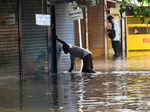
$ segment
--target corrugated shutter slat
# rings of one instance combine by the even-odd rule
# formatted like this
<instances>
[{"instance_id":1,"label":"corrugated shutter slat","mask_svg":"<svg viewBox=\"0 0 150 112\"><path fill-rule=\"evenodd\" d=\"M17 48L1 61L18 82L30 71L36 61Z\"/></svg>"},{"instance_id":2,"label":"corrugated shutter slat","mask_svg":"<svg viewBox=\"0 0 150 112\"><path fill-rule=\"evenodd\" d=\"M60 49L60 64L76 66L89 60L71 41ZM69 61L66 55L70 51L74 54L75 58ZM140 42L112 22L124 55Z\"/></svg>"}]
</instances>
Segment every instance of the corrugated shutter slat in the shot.
<instances>
[{"instance_id":1,"label":"corrugated shutter slat","mask_svg":"<svg viewBox=\"0 0 150 112\"><path fill-rule=\"evenodd\" d=\"M0 1L0 76L16 75L16 77L19 73L19 55L18 38L18 21L16 19L17 18L17 14L16 10L17 6L17 1L15 0L10 0L12 1L8 1L4 2ZM16 16L15 21L15 24L9 24L12 22L8 22L7 24L6 18L7 18L12 14L14 14Z\"/></svg>"},{"instance_id":2,"label":"corrugated shutter slat","mask_svg":"<svg viewBox=\"0 0 150 112\"><path fill-rule=\"evenodd\" d=\"M23 0L23 7L22 24L22 35L23 59L23 67L24 73L26 73L30 74L36 72L43 72L44 69L40 70L45 66L45 62L47 61L47 27L43 26L39 26L35 24L35 14L38 14L42 12L42 8L41 10L42 5L42 1L40 0Z\"/></svg>"}]
</instances>

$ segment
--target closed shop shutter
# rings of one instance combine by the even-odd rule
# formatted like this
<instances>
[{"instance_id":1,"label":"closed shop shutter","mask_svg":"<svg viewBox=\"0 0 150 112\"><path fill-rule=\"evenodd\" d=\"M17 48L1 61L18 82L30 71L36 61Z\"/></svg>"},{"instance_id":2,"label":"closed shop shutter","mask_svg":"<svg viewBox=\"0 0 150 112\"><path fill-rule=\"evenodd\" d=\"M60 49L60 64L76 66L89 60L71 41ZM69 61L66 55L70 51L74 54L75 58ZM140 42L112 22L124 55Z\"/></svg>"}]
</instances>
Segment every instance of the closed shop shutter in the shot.
<instances>
[{"instance_id":1,"label":"closed shop shutter","mask_svg":"<svg viewBox=\"0 0 150 112\"><path fill-rule=\"evenodd\" d=\"M71 10L67 3L66 4L62 3L58 3L60 4L56 4L56 31L59 38L63 40L69 44L73 45L75 44L74 39L74 22L68 15L69 11ZM58 71L60 71L69 70L70 64L70 60L69 55L64 54L62 50L60 57L59 55L58 58Z\"/></svg>"},{"instance_id":2,"label":"closed shop shutter","mask_svg":"<svg viewBox=\"0 0 150 112\"><path fill-rule=\"evenodd\" d=\"M44 72L45 64L47 61L47 27L45 26L39 26L35 24L35 14L41 14L42 12L42 0L23 0L22 16L22 50L23 58L22 56L23 62L23 68L24 74L32 74Z\"/></svg>"},{"instance_id":3,"label":"closed shop shutter","mask_svg":"<svg viewBox=\"0 0 150 112\"><path fill-rule=\"evenodd\" d=\"M17 0L0 0L0 91L1 89L0 96L0 110L4 112L5 111L14 110L19 108L19 97L18 90L19 92L18 85L18 81L16 77L19 76L19 42L18 29L17 10Z\"/></svg>"},{"instance_id":4,"label":"closed shop shutter","mask_svg":"<svg viewBox=\"0 0 150 112\"><path fill-rule=\"evenodd\" d=\"M19 36L18 35L18 29L17 12L17 0L0 0L0 76L17 76L19 73L19 55L18 40Z\"/></svg>"}]
</instances>

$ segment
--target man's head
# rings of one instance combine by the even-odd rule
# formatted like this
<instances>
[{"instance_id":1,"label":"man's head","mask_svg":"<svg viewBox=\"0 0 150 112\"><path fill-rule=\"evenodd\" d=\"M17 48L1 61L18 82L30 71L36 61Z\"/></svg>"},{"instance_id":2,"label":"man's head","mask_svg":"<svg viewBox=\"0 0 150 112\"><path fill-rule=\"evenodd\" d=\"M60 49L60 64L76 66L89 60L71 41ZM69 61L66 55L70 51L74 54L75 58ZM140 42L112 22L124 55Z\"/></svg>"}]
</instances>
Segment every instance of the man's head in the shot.
<instances>
[{"instance_id":1,"label":"man's head","mask_svg":"<svg viewBox=\"0 0 150 112\"><path fill-rule=\"evenodd\" d=\"M107 18L108 22L113 22L114 17L112 16L108 16Z\"/></svg>"},{"instance_id":2,"label":"man's head","mask_svg":"<svg viewBox=\"0 0 150 112\"><path fill-rule=\"evenodd\" d=\"M69 53L69 50L70 46L66 44L63 44L63 50L65 54Z\"/></svg>"}]
</instances>

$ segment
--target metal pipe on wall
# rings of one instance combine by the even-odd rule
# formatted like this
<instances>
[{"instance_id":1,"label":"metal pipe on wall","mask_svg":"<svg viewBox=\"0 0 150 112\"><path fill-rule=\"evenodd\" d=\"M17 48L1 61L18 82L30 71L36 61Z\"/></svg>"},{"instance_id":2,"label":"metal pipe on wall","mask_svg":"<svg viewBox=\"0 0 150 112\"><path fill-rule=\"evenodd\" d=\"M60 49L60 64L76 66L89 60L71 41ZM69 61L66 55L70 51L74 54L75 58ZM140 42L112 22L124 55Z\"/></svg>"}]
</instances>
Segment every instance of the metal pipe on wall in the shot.
<instances>
[{"instance_id":1,"label":"metal pipe on wall","mask_svg":"<svg viewBox=\"0 0 150 112\"><path fill-rule=\"evenodd\" d=\"M105 41L104 39L105 43L105 59L109 58L108 57L108 43L107 45L108 41L106 37L107 37L106 29L107 23L107 7L106 3L107 5L106 0L103 0L103 5L104 9L103 7L104 11L104 35L105 39L104 37ZM107 61L106 59L105 61Z\"/></svg>"},{"instance_id":2,"label":"metal pipe on wall","mask_svg":"<svg viewBox=\"0 0 150 112\"><path fill-rule=\"evenodd\" d=\"M85 17L86 15L85 20L86 24L85 22L86 26L86 49L89 49L89 40L88 27L88 8L85 8Z\"/></svg>"},{"instance_id":3,"label":"metal pipe on wall","mask_svg":"<svg viewBox=\"0 0 150 112\"><path fill-rule=\"evenodd\" d=\"M122 56L124 60L126 56L126 45L125 38L126 30L125 32L126 27L125 29L126 25L125 27L126 24L125 19L125 13L122 14L121 23L122 28L121 26L121 28L122 32L121 30L122 42Z\"/></svg>"},{"instance_id":4,"label":"metal pipe on wall","mask_svg":"<svg viewBox=\"0 0 150 112\"><path fill-rule=\"evenodd\" d=\"M50 42L49 50L48 54L50 58L49 62L50 66L50 69L49 69L51 73L57 73L57 63L56 48L56 32L55 17L55 7L54 3L51 3L50 5L51 19L51 33L49 41L50 39L49 43Z\"/></svg>"},{"instance_id":5,"label":"metal pipe on wall","mask_svg":"<svg viewBox=\"0 0 150 112\"><path fill-rule=\"evenodd\" d=\"M24 74L23 75L23 70L22 66L23 68L22 57L22 39L21 41L22 37L22 24L21 20L22 12L22 0L17 0L17 9L18 13L17 11L18 25L18 41L19 55L19 75L20 73L19 77L20 75L20 80L23 80Z\"/></svg>"},{"instance_id":6,"label":"metal pipe on wall","mask_svg":"<svg viewBox=\"0 0 150 112\"><path fill-rule=\"evenodd\" d=\"M81 31L82 33L81 28L81 20L79 18L78 22L79 32L79 40L80 46L82 49L82 36Z\"/></svg>"}]
</instances>

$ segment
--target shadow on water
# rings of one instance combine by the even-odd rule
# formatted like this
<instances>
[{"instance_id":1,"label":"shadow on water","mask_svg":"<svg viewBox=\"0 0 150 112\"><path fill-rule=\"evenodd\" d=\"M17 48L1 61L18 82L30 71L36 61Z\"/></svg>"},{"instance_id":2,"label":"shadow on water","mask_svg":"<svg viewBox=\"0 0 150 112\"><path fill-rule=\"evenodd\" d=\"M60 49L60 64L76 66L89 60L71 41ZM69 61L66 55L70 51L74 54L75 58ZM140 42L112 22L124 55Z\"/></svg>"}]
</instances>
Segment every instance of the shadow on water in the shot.
<instances>
[{"instance_id":1,"label":"shadow on water","mask_svg":"<svg viewBox=\"0 0 150 112\"><path fill-rule=\"evenodd\" d=\"M75 73L59 73L56 78L55 74L50 76L41 74L34 77L26 78L22 81L17 78L13 78L5 80L0 79L0 91L1 89L0 96L0 112L148 112L150 109L150 73L125 73L127 74L119 73L114 73L110 72L108 73L87 74Z\"/></svg>"}]
</instances>

